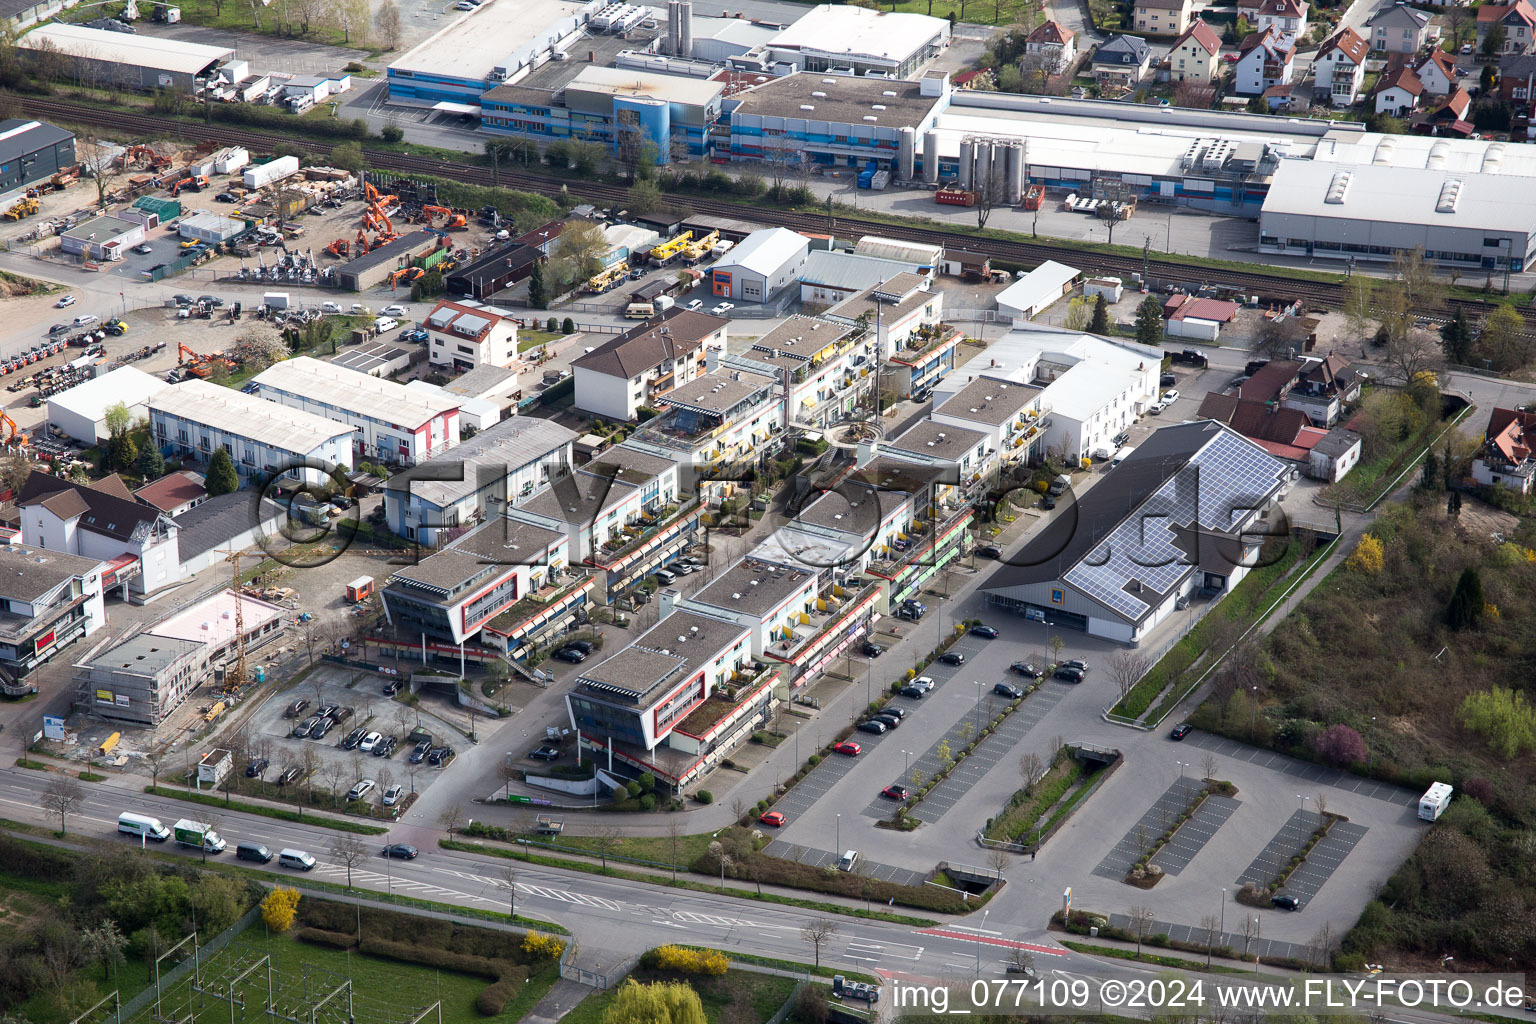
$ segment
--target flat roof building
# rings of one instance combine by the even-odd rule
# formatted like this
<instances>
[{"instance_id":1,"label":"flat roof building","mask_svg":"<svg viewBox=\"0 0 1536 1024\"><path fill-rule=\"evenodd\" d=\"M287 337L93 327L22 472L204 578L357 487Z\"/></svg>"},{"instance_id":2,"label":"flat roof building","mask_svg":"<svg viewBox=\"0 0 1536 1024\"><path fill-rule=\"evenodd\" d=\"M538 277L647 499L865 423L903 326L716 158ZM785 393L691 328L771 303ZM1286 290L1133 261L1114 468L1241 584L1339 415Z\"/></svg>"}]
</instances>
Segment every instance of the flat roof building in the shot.
<instances>
[{"instance_id":1,"label":"flat roof building","mask_svg":"<svg viewBox=\"0 0 1536 1024\"><path fill-rule=\"evenodd\" d=\"M30 50L46 46L68 59L88 77L93 76L96 85L139 90L169 88L177 92L192 92L197 79L208 75L213 69L235 57L234 48L193 43L161 36L121 33L66 23L49 23L35 27L19 38L18 46Z\"/></svg>"},{"instance_id":2,"label":"flat roof building","mask_svg":"<svg viewBox=\"0 0 1536 1024\"><path fill-rule=\"evenodd\" d=\"M951 27L946 19L911 13L892 13L844 5L818 5L800 17L765 47L772 61L788 62L798 70L817 72L846 69L859 76L873 71L899 80L916 75L924 64L944 50L950 41Z\"/></svg>"},{"instance_id":3,"label":"flat roof building","mask_svg":"<svg viewBox=\"0 0 1536 1024\"><path fill-rule=\"evenodd\" d=\"M80 705L110 720L153 727L165 720L209 675L208 645L200 641L142 633L106 646L98 646L73 667Z\"/></svg>"},{"instance_id":4,"label":"flat roof building","mask_svg":"<svg viewBox=\"0 0 1536 1024\"><path fill-rule=\"evenodd\" d=\"M36 671L66 646L106 624L102 601L101 561L92 557L11 544L0 546L0 692L15 698L39 691Z\"/></svg>"},{"instance_id":5,"label":"flat roof building","mask_svg":"<svg viewBox=\"0 0 1536 1024\"><path fill-rule=\"evenodd\" d=\"M60 251L86 260L121 261L128 249L144 240L147 230L142 222L103 215L92 218L64 231L60 238Z\"/></svg>"},{"instance_id":6,"label":"flat roof building","mask_svg":"<svg viewBox=\"0 0 1536 1024\"><path fill-rule=\"evenodd\" d=\"M415 230L407 232L400 237L368 251L336 267L338 285L344 289L355 292L365 291L386 282L394 271L408 265L411 259L426 256L439 246L439 236L427 230Z\"/></svg>"},{"instance_id":7,"label":"flat roof building","mask_svg":"<svg viewBox=\"0 0 1536 1024\"><path fill-rule=\"evenodd\" d=\"M0 195L28 187L75 163L75 135L48 123L18 118L0 120Z\"/></svg>"},{"instance_id":8,"label":"flat roof building","mask_svg":"<svg viewBox=\"0 0 1536 1024\"><path fill-rule=\"evenodd\" d=\"M408 465L458 444L460 435L456 399L415 391L400 384L304 356L278 362L253 378L262 399L345 425L355 430L354 447L358 458Z\"/></svg>"},{"instance_id":9,"label":"flat roof building","mask_svg":"<svg viewBox=\"0 0 1536 1024\"><path fill-rule=\"evenodd\" d=\"M161 379L131 366L123 366L49 397L47 404L48 423L69 436L90 446L108 437L105 419L107 409L119 403L124 403L135 420L148 418L148 399L166 390L169 385Z\"/></svg>"},{"instance_id":10,"label":"flat roof building","mask_svg":"<svg viewBox=\"0 0 1536 1024\"><path fill-rule=\"evenodd\" d=\"M165 451L206 461L214 451L227 446L240 476L262 478L293 473L311 482L320 482L324 474L314 467L305 467L306 459L351 468L353 429L316 414L290 408L195 378L167 388L148 400L150 427L156 444Z\"/></svg>"}]
</instances>

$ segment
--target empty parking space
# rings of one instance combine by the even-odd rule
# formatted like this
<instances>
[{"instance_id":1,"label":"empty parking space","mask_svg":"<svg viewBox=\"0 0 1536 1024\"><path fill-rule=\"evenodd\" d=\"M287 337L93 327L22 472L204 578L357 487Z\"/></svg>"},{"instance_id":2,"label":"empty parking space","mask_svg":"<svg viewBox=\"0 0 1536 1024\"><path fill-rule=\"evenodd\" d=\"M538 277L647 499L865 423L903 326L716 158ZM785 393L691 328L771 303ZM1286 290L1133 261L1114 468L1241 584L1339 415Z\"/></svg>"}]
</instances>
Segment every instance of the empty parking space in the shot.
<instances>
[{"instance_id":1,"label":"empty parking space","mask_svg":"<svg viewBox=\"0 0 1536 1024\"><path fill-rule=\"evenodd\" d=\"M1281 891L1302 899L1304 904L1317 894L1347 856L1369 831L1365 826L1343 821L1334 824L1326 835L1308 855L1306 861L1294 871Z\"/></svg>"},{"instance_id":2,"label":"empty parking space","mask_svg":"<svg viewBox=\"0 0 1536 1024\"><path fill-rule=\"evenodd\" d=\"M1091 873L1102 877L1122 880L1156 839L1175 822L1204 784L1199 779L1181 778L1169 787L1128 831Z\"/></svg>"},{"instance_id":3,"label":"empty parking space","mask_svg":"<svg viewBox=\"0 0 1536 1024\"><path fill-rule=\"evenodd\" d=\"M1236 880L1239 886L1250 882L1262 888L1274 880L1293 857L1299 854L1322 819L1320 815L1303 810L1296 810L1260 853Z\"/></svg>"},{"instance_id":4,"label":"empty parking space","mask_svg":"<svg viewBox=\"0 0 1536 1024\"><path fill-rule=\"evenodd\" d=\"M1178 876L1241 805L1239 801L1228 797L1214 795L1206 798L1190 819L1181 826L1170 841L1153 860L1167 875Z\"/></svg>"},{"instance_id":5,"label":"empty parking space","mask_svg":"<svg viewBox=\"0 0 1536 1024\"><path fill-rule=\"evenodd\" d=\"M791 821L808 811L820 798L824 796L853 769L855 758L831 753L787 793L775 803L774 810L781 812ZM869 736L860 734L856 742L866 748L891 736Z\"/></svg>"},{"instance_id":6,"label":"empty parking space","mask_svg":"<svg viewBox=\"0 0 1536 1024\"><path fill-rule=\"evenodd\" d=\"M841 854L799 845L776 839L763 848L763 852L768 855L818 867L835 868ZM903 885L922 885L927 877L923 873L871 860L861 854L858 872L878 880Z\"/></svg>"},{"instance_id":7,"label":"empty parking space","mask_svg":"<svg viewBox=\"0 0 1536 1024\"><path fill-rule=\"evenodd\" d=\"M1302 761L1270 750L1250 746L1216 735L1195 731L1188 736L1185 742L1223 756L1287 774L1306 781L1313 785L1324 785L1378 800L1404 805L1416 802L1417 796L1400 787Z\"/></svg>"},{"instance_id":8,"label":"empty parking space","mask_svg":"<svg viewBox=\"0 0 1536 1024\"><path fill-rule=\"evenodd\" d=\"M1256 955L1262 960L1281 959L1308 960L1313 953L1302 944L1264 939L1252 934L1245 937L1241 932L1226 931L1220 934L1213 945L1224 946L1238 952L1246 959ZM1167 934L1174 941L1203 946L1208 943L1208 932L1200 927L1155 920L1147 928L1147 935ZM1128 915L1111 913L1107 918L1112 926L1133 930L1133 923ZM1227 914L1228 922L1232 921L1235 915ZM1240 914L1235 918L1241 920Z\"/></svg>"}]
</instances>

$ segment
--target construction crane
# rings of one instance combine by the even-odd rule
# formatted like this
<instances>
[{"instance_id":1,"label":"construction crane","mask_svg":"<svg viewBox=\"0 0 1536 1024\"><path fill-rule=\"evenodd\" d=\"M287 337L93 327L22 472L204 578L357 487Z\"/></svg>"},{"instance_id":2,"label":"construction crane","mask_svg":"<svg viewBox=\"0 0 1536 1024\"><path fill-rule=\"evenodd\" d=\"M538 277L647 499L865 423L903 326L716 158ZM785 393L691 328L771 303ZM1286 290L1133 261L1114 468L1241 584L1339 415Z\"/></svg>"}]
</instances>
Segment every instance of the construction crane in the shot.
<instances>
[{"instance_id":1,"label":"construction crane","mask_svg":"<svg viewBox=\"0 0 1536 1024\"><path fill-rule=\"evenodd\" d=\"M597 294L604 293L625 281L629 272L628 264L623 260L591 278L586 285L586 289L590 292Z\"/></svg>"},{"instance_id":2,"label":"construction crane","mask_svg":"<svg viewBox=\"0 0 1536 1024\"><path fill-rule=\"evenodd\" d=\"M684 261L690 265L698 262L708 255L711 249L719 240L719 230L713 230L699 238L691 241L683 248Z\"/></svg>"},{"instance_id":3,"label":"construction crane","mask_svg":"<svg viewBox=\"0 0 1536 1024\"><path fill-rule=\"evenodd\" d=\"M666 242L655 245L649 252L652 261L661 264L665 264L677 257L692 238L692 231L686 231Z\"/></svg>"},{"instance_id":4,"label":"construction crane","mask_svg":"<svg viewBox=\"0 0 1536 1024\"><path fill-rule=\"evenodd\" d=\"M247 662L243 610L244 596L242 592L239 567L242 552L238 550L219 549L218 553L227 554L226 560L232 564L232 588L235 599L235 619L237 656L233 676L226 675L225 684L228 689L239 690L247 681Z\"/></svg>"}]
</instances>

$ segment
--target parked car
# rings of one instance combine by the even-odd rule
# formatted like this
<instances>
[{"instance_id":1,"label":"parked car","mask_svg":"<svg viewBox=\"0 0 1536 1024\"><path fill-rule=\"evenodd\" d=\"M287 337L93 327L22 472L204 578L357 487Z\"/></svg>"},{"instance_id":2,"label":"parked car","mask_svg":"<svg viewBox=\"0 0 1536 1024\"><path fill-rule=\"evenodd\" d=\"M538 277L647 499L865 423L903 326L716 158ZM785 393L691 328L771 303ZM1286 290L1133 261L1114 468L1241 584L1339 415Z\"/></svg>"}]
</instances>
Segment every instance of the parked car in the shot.
<instances>
[{"instance_id":1,"label":"parked car","mask_svg":"<svg viewBox=\"0 0 1536 1024\"><path fill-rule=\"evenodd\" d=\"M719 316L723 316L734 308L734 304L729 302L722 302L713 307L710 311L712 315Z\"/></svg>"},{"instance_id":2,"label":"parked car","mask_svg":"<svg viewBox=\"0 0 1536 1024\"><path fill-rule=\"evenodd\" d=\"M349 802L362 799L375 788L376 784L375 780L371 779L360 779L349 791L346 798Z\"/></svg>"},{"instance_id":3,"label":"parked car","mask_svg":"<svg viewBox=\"0 0 1536 1024\"><path fill-rule=\"evenodd\" d=\"M1170 739L1176 741L1182 741L1192 730L1192 726L1187 723L1181 723L1172 730L1170 734Z\"/></svg>"},{"instance_id":4,"label":"parked car","mask_svg":"<svg viewBox=\"0 0 1536 1024\"><path fill-rule=\"evenodd\" d=\"M52 325L49 329L48 335L51 336L72 330L71 325L60 323Z\"/></svg>"},{"instance_id":5,"label":"parked car","mask_svg":"<svg viewBox=\"0 0 1536 1024\"><path fill-rule=\"evenodd\" d=\"M552 746L545 745L537 748L530 752L528 758L549 762L557 760L561 754L560 748Z\"/></svg>"},{"instance_id":6,"label":"parked car","mask_svg":"<svg viewBox=\"0 0 1536 1024\"><path fill-rule=\"evenodd\" d=\"M1084 672L1079 669L1067 666L1064 666L1057 669L1054 674L1056 678L1069 682L1076 683L1082 682L1084 678Z\"/></svg>"},{"instance_id":7,"label":"parked car","mask_svg":"<svg viewBox=\"0 0 1536 1024\"><path fill-rule=\"evenodd\" d=\"M1294 895L1283 893L1272 896L1270 901L1273 906L1290 911L1299 911L1302 907L1302 901Z\"/></svg>"},{"instance_id":8,"label":"parked car","mask_svg":"<svg viewBox=\"0 0 1536 1024\"><path fill-rule=\"evenodd\" d=\"M298 738L307 737L322 720L317 717L312 717L304 720L299 725L295 726L292 732L293 737Z\"/></svg>"},{"instance_id":9,"label":"parked car","mask_svg":"<svg viewBox=\"0 0 1536 1024\"><path fill-rule=\"evenodd\" d=\"M403 686L403 680L398 679L394 679L386 682L383 688L383 695L391 697L399 693Z\"/></svg>"},{"instance_id":10,"label":"parked car","mask_svg":"<svg viewBox=\"0 0 1536 1024\"><path fill-rule=\"evenodd\" d=\"M883 654L885 650L882 646L872 642L864 642L861 647L861 653L868 658L876 658Z\"/></svg>"},{"instance_id":11,"label":"parked car","mask_svg":"<svg viewBox=\"0 0 1536 1024\"><path fill-rule=\"evenodd\" d=\"M390 317L403 317L409 315L407 308L402 305L397 304L393 304L384 307L380 312L380 315Z\"/></svg>"},{"instance_id":12,"label":"parked car","mask_svg":"<svg viewBox=\"0 0 1536 1024\"><path fill-rule=\"evenodd\" d=\"M938 660L942 663L950 665L959 666L965 663L965 655L959 652L950 651L944 653L939 656Z\"/></svg>"},{"instance_id":13,"label":"parked car","mask_svg":"<svg viewBox=\"0 0 1536 1024\"><path fill-rule=\"evenodd\" d=\"M336 705L327 702L321 704L314 714L319 717L329 718L334 714L337 709Z\"/></svg>"},{"instance_id":14,"label":"parked car","mask_svg":"<svg viewBox=\"0 0 1536 1024\"><path fill-rule=\"evenodd\" d=\"M833 746L833 752L849 756L859 756L862 752L862 748L860 744L851 740L845 740Z\"/></svg>"},{"instance_id":15,"label":"parked car","mask_svg":"<svg viewBox=\"0 0 1536 1024\"><path fill-rule=\"evenodd\" d=\"M455 750L451 747L437 747L430 751L427 758L427 764L432 767L439 768L446 766L455 756Z\"/></svg>"},{"instance_id":16,"label":"parked car","mask_svg":"<svg viewBox=\"0 0 1536 1024\"><path fill-rule=\"evenodd\" d=\"M132 251L138 254L145 255L153 253L153 246L147 243L141 243L132 248Z\"/></svg>"},{"instance_id":17,"label":"parked car","mask_svg":"<svg viewBox=\"0 0 1536 1024\"><path fill-rule=\"evenodd\" d=\"M398 859L415 859L419 853L417 848L409 844L399 843L395 844L389 844L384 847L382 855L387 858Z\"/></svg>"},{"instance_id":18,"label":"parked car","mask_svg":"<svg viewBox=\"0 0 1536 1024\"><path fill-rule=\"evenodd\" d=\"M1128 432L1122 431L1114 436L1110 442L1117 448L1123 446L1129 442L1130 436Z\"/></svg>"},{"instance_id":19,"label":"parked car","mask_svg":"<svg viewBox=\"0 0 1536 1024\"><path fill-rule=\"evenodd\" d=\"M293 765L284 769L275 782L281 786L290 784L296 781L301 777L303 770L301 766Z\"/></svg>"},{"instance_id":20,"label":"parked car","mask_svg":"<svg viewBox=\"0 0 1536 1024\"><path fill-rule=\"evenodd\" d=\"M1011 664L1009 670L1014 673L1032 679L1039 678L1042 674L1039 669L1027 662L1019 661Z\"/></svg>"},{"instance_id":21,"label":"parked car","mask_svg":"<svg viewBox=\"0 0 1536 1024\"><path fill-rule=\"evenodd\" d=\"M770 811L761 815L758 820L762 824L774 827L782 827L786 824L787 820L783 813L776 811Z\"/></svg>"},{"instance_id":22,"label":"parked car","mask_svg":"<svg viewBox=\"0 0 1536 1024\"><path fill-rule=\"evenodd\" d=\"M974 554L978 557L995 560L1001 558L1003 553L1001 548L995 545L983 545L976 548Z\"/></svg>"},{"instance_id":23,"label":"parked car","mask_svg":"<svg viewBox=\"0 0 1536 1024\"><path fill-rule=\"evenodd\" d=\"M880 795L886 798L904 801L908 799L910 795L909 790L904 786L893 784L887 786L882 790Z\"/></svg>"},{"instance_id":24,"label":"parked car","mask_svg":"<svg viewBox=\"0 0 1536 1024\"><path fill-rule=\"evenodd\" d=\"M970 628L969 632L973 635L979 636L989 640L998 638L1000 634L996 628L985 624L978 624Z\"/></svg>"},{"instance_id":25,"label":"parked car","mask_svg":"<svg viewBox=\"0 0 1536 1024\"><path fill-rule=\"evenodd\" d=\"M383 757L391 756L397 747L399 738L392 736L383 739L383 741L377 744L373 750L374 756Z\"/></svg>"},{"instance_id":26,"label":"parked car","mask_svg":"<svg viewBox=\"0 0 1536 1024\"><path fill-rule=\"evenodd\" d=\"M913 680L912 685L919 687L925 692L930 691L935 688L935 682L931 677L921 676Z\"/></svg>"},{"instance_id":27,"label":"parked car","mask_svg":"<svg viewBox=\"0 0 1536 1024\"><path fill-rule=\"evenodd\" d=\"M214 198L216 202L233 203L238 202L238 197L233 193L225 191L216 194Z\"/></svg>"},{"instance_id":28,"label":"parked car","mask_svg":"<svg viewBox=\"0 0 1536 1024\"><path fill-rule=\"evenodd\" d=\"M382 734L376 731L372 731L363 736L358 746L359 750L364 753L373 753L383 739Z\"/></svg>"},{"instance_id":29,"label":"parked car","mask_svg":"<svg viewBox=\"0 0 1536 1024\"><path fill-rule=\"evenodd\" d=\"M53 308L66 308L75 304L78 300L73 294L66 294L56 301Z\"/></svg>"},{"instance_id":30,"label":"parked car","mask_svg":"<svg viewBox=\"0 0 1536 1024\"><path fill-rule=\"evenodd\" d=\"M245 771L246 778L257 778L261 777L270 765L270 760L264 757L259 757L250 762Z\"/></svg>"},{"instance_id":31,"label":"parked car","mask_svg":"<svg viewBox=\"0 0 1536 1024\"><path fill-rule=\"evenodd\" d=\"M431 743L427 740L423 740L417 744L408 758L409 763L414 764L419 764L423 762L431 748Z\"/></svg>"},{"instance_id":32,"label":"parked car","mask_svg":"<svg viewBox=\"0 0 1536 1024\"><path fill-rule=\"evenodd\" d=\"M857 726L858 730L864 732L876 735L883 735L887 730L887 726L883 723L872 719L861 723Z\"/></svg>"},{"instance_id":33,"label":"parked car","mask_svg":"<svg viewBox=\"0 0 1536 1024\"><path fill-rule=\"evenodd\" d=\"M1047 511L1055 509L1057 505L1056 499L1048 495L1041 497L1037 505L1039 509Z\"/></svg>"},{"instance_id":34,"label":"parked car","mask_svg":"<svg viewBox=\"0 0 1536 1024\"><path fill-rule=\"evenodd\" d=\"M364 728L356 728L349 733L344 739L341 746L345 750L352 750L357 749L367 732Z\"/></svg>"},{"instance_id":35,"label":"parked car","mask_svg":"<svg viewBox=\"0 0 1536 1024\"><path fill-rule=\"evenodd\" d=\"M1177 390L1168 390L1163 393L1162 400L1165 406L1169 406L1178 401L1182 394Z\"/></svg>"},{"instance_id":36,"label":"parked car","mask_svg":"<svg viewBox=\"0 0 1536 1024\"><path fill-rule=\"evenodd\" d=\"M99 317L94 314L83 314L74 318L72 322L74 327L82 327L94 324L99 321Z\"/></svg>"},{"instance_id":37,"label":"parked car","mask_svg":"<svg viewBox=\"0 0 1536 1024\"><path fill-rule=\"evenodd\" d=\"M1011 684L1000 682L994 685L994 694L1006 697L1010 699L1018 699L1024 696L1023 690Z\"/></svg>"},{"instance_id":38,"label":"parked car","mask_svg":"<svg viewBox=\"0 0 1536 1024\"><path fill-rule=\"evenodd\" d=\"M889 705L881 710L877 717L893 717L897 719L903 719L909 714L909 710L895 705Z\"/></svg>"},{"instance_id":39,"label":"parked car","mask_svg":"<svg viewBox=\"0 0 1536 1024\"><path fill-rule=\"evenodd\" d=\"M322 718L317 721L315 726L310 732L310 739L323 739L336 724L331 718Z\"/></svg>"},{"instance_id":40,"label":"parked car","mask_svg":"<svg viewBox=\"0 0 1536 1024\"><path fill-rule=\"evenodd\" d=\"M399 784L393 784L384 791L381 802L383 806L395 806L400 800L403 793L403 786Z\"/></svg>"},{"instance_id":41,"label":"parked car","mask_svg":"<svg viewBox=\"0 0 1536 1024\"><path fill-rule=\"evenodd\" d=\"M1081 659L1069 659L1061 663L1063 667L1068 667L1077 669L1085 673L1088 671L1089 667L1088 663Z\"/></svg>"},{"instance_id":42,"label":"parked car","mask_svg":"<svg viewBox=\"0 0 1536 1024\"><path fill-rule=\"evenodd\" d=\"M1178 377L1173 372L1161 373L1160 380L1160 387L1169 387L1177 383Z\"/></svg>"},{"instance_id":43,"label":"parked car","mask_svg":"<svg viewBox=\"0 0 1536 1024\"><path fill-rule=\"evenodd\" d=\"M899 718L887 714L883 712L872 717L869 721L880 723L884 725L888 731L898 728L901 722Z\"/></svg>"},{"instance_id":44,"label":"parked car","mask_svg":"<svg viewBox=\"0 0 1536 1024\"><path fill-rule=\"evenodd\" d=\"M332 706L329 716L335 723L340 724L350 718L354 713L354 708L350 706Z\"/></svg>"},{"instance_id":45,"label":"parked car","mask_svg":"<svg viewBox=\"0 0 1536 1024\"><path fill-rule=\"evenodd\" d=\"M928 691L911 684L904 686L898 691L899 695L907 697L911 699L923 699Z\"/></svg>"},{"instance_id":46,"label":"parked car","mask_svg":"<svg viewBox=\"0 0 1536 1024\"><path fill-rule=\"evenodd\" d=\"M565 643L563 647L567 649L575 649L586 655L590 655L594 648L592 642L585 640L572 640Z\"/></svg>"},{"instance_id":47,"label":"parked car","mask_svg":"<svg viewBox=\"0 0 1536 1024\"><path fill-rule=\"evenodd\" d=\"M578 649L571 647L564 647L554 653L553 657L559 660L575 664L586 661L587 655Z\"/></svg>"}]
</instances>

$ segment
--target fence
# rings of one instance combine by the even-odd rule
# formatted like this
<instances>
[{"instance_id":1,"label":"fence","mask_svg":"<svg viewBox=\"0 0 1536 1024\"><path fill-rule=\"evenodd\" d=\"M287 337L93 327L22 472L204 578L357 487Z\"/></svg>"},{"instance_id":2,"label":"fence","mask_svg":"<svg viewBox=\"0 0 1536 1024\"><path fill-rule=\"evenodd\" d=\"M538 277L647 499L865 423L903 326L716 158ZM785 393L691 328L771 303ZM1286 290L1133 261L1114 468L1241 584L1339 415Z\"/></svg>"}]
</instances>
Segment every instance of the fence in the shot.
<instances>
[{"instance_id":1,"label":"fence","mask_svg":"<svg viewBox=\"0 0 1536 1024\"><path fill-rule=\"evenodd\" d=\"M129 1019L146 1008L157 999L157 988L161 993L169 986L178 982L206 959L220 952L238 935L260 918L261 913L259 905L254 907L236 922L205 945L199 947L194 944L194 954L159 977L157 983L146 989L122 1006L117 1016L118 1021Z\"/></svg>"},{"instance_id":2,"label":"fence","mask_svg":"<svg viewBox=\"0 0 1536 1024\"><path fill-rule=\"evenodd\" d=\"M563 958L560 967L561 977L600 990L607 990L623 980L638 964L640 958L637 953L604 971L590 970L581 967L572 962L575 958Z\"/></svg>"}]
</instances>

